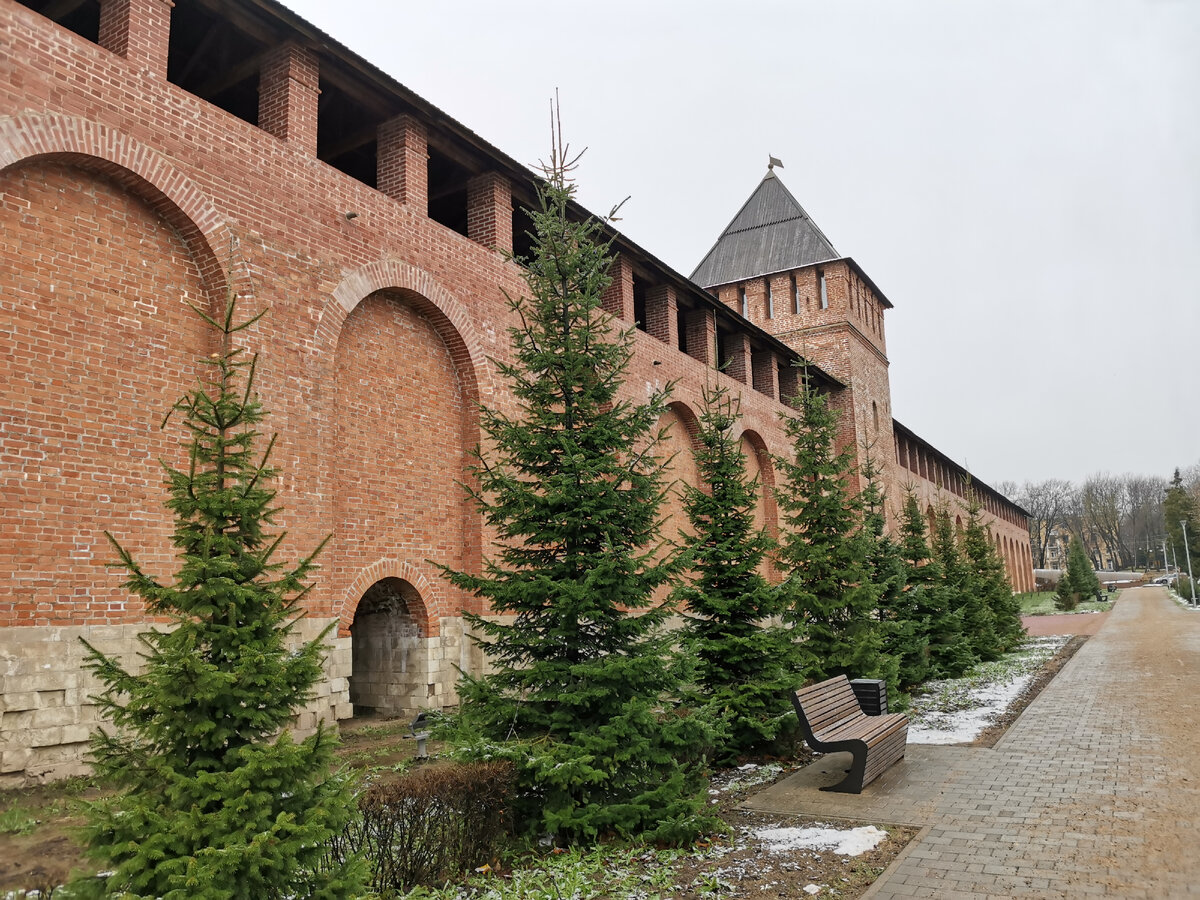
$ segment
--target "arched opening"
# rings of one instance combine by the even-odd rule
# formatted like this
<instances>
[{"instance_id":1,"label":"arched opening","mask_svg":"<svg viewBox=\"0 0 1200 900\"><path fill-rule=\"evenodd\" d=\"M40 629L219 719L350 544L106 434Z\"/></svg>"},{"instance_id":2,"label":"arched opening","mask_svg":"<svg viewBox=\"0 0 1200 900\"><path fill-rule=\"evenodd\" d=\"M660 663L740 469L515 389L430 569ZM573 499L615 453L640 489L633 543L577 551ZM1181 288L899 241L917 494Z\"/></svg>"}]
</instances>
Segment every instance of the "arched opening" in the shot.
<instances>
[{"instance_id":1,"label":"arched opening","mask_svg":"<svg viewBox=\"0 0 1200 900\"><path fill-rule=\"evenodd\" d=\"M399 578L387 577L375 582L361 596L350 628L352 661L349 691L355 714L415 715L427 702L432 693L421 626L423 605L419 594L409 582Z\"/></svg>"},{"instance_id":2,"label":"arched opening","mask_svg":"<svg viewBox=\"0 0 1200 900\"><path fill-rule=\"evenodd\" d=\"M772 459L764 440L758 432L746 430L741 437L741 449L745 460L746 472L757 484L757 500L754 518L754 525L759 528L764 528L770 537L778 537L778 520L775 493L775 477ZM761 571L764 576L770 580L777 580L781 577L779 572L769 560L764 560Z\"/></svg>"},{"instance_id":3,"label":"arched opening","mask_svg":"<svg viewBox=\"0 0 1200 900\"><path fill-rule=\"evenodd\" d=\"M359 302L342 325L335 356L336 428L332 455L335 523L330 566L335 594L347 591L358 574L379 559L429 559L462 570L472 567L479 543L473 533L474 513L462 490L469 449L477 438L472 386L464 383L462 368L431 304L407 290L379 290Z\"/></svg>"},{"instance_id":4,"label":"arched opening","mask_svg":"<svg viewBox=\"0 0 1200 900\"><path fill-rule=\"evenodd\" d=\"M683 402L673 402L658 420L656 431L664 436L655 451L664 462L663 486L667 491L660 509L661 524L661 537L668 542L686 543L693 531L686 510L688 490L699 486L699 477L695 456L695 443L698 425L694 412ZM663 585L653 596L652 605L661 604L670 593L671 585Z\"/></svg>"}]
</instances>

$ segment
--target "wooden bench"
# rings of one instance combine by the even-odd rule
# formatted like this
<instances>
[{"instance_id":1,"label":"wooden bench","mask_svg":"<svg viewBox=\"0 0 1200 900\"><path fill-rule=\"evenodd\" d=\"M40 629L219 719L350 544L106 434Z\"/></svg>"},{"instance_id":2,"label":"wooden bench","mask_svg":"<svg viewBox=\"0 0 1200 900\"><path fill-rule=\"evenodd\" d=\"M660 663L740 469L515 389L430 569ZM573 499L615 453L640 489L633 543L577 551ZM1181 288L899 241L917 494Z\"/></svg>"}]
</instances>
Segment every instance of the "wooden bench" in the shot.
<instances>
[{"instance_id":1,"label":"wooden bench","mask_svg":"<svg viewBox=\"0 0 1200 900\"><path fill-rule=\"evenodd\" d=\"M794 691L792 698L805 740L813 750L827 753L850 751L854 760L846 777L838 784L820 789L829 791L861 793L863 787L879 777L890 765L904 757L909 719L902 714L865 715L847 677L843 675Z\"/></svg>"}]
</instances>

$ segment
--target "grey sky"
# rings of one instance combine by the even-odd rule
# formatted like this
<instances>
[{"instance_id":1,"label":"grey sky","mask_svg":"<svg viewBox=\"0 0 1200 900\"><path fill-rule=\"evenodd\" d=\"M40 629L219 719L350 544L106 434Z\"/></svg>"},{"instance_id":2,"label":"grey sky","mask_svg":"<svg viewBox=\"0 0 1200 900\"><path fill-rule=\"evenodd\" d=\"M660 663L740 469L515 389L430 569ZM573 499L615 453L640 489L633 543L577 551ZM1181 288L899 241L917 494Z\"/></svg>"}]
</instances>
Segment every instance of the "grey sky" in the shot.
<instances>
[{"instance_id":1,"label":"grey sky","mask_svg":"<svg viewBox=\"0 0 1200 900\"><path fill-rule=\"evenodd\" d=\"M768 153L783 159L782 179L842 254L854 257L895 305L886 321L895 417L988 482L1063 477L1077 480L1100 470L1163 475L1200 459L1200 180L1200 2L1177 0L813 2L493 2L409 4L374 0L285 0L290 7L510 155L533 164L548 148L548 99L559 88L566 136L575 148L589 147L579 174L580 200L599 213L629 194L620 228L684 275L689 274L764 174Z\"/></svg>"}]
</instances>

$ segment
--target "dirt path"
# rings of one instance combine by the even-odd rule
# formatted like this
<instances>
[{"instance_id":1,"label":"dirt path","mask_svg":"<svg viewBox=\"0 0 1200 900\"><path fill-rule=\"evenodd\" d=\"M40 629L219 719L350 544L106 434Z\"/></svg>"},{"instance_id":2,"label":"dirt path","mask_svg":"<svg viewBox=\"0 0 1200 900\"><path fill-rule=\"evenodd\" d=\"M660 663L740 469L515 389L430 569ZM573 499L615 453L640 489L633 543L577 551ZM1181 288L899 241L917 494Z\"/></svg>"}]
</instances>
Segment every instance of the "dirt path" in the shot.
<instances>
[{"instance_id":1,"label":"dirt path","mask_svg":"<svg viewBox=\"0 0 1200 900\"><path fill-rule=\"evenodd\" d=\"M1110 612L1100 612L1098 613L1082 613L1058 615L1030 616L1022 617L1022 624L1030 636L1066 635L1095 635L1109 618Z\"/></svg>"}]
</instances>

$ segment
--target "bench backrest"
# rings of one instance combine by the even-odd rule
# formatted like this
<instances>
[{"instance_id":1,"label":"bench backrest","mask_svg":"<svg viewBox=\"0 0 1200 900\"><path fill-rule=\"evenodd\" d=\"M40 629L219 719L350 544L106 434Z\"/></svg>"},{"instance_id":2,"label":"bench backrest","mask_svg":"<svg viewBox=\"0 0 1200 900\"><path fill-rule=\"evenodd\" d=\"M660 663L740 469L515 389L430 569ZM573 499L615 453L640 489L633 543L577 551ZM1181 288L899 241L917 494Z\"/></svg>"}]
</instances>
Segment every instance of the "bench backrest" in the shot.
<instances>
[{"instance_id":1,"label":"bench backrest","mask_svg":"<svg viewBox=\"0 0 1200 900\"><path fill-rule=\"evenodd\" d=\"M822 682L799 689L796 693L797 702L814 733L819 733L853 716L863 714L860 705L847 676L841 675Z\"/></svg>"}]
</instances>

